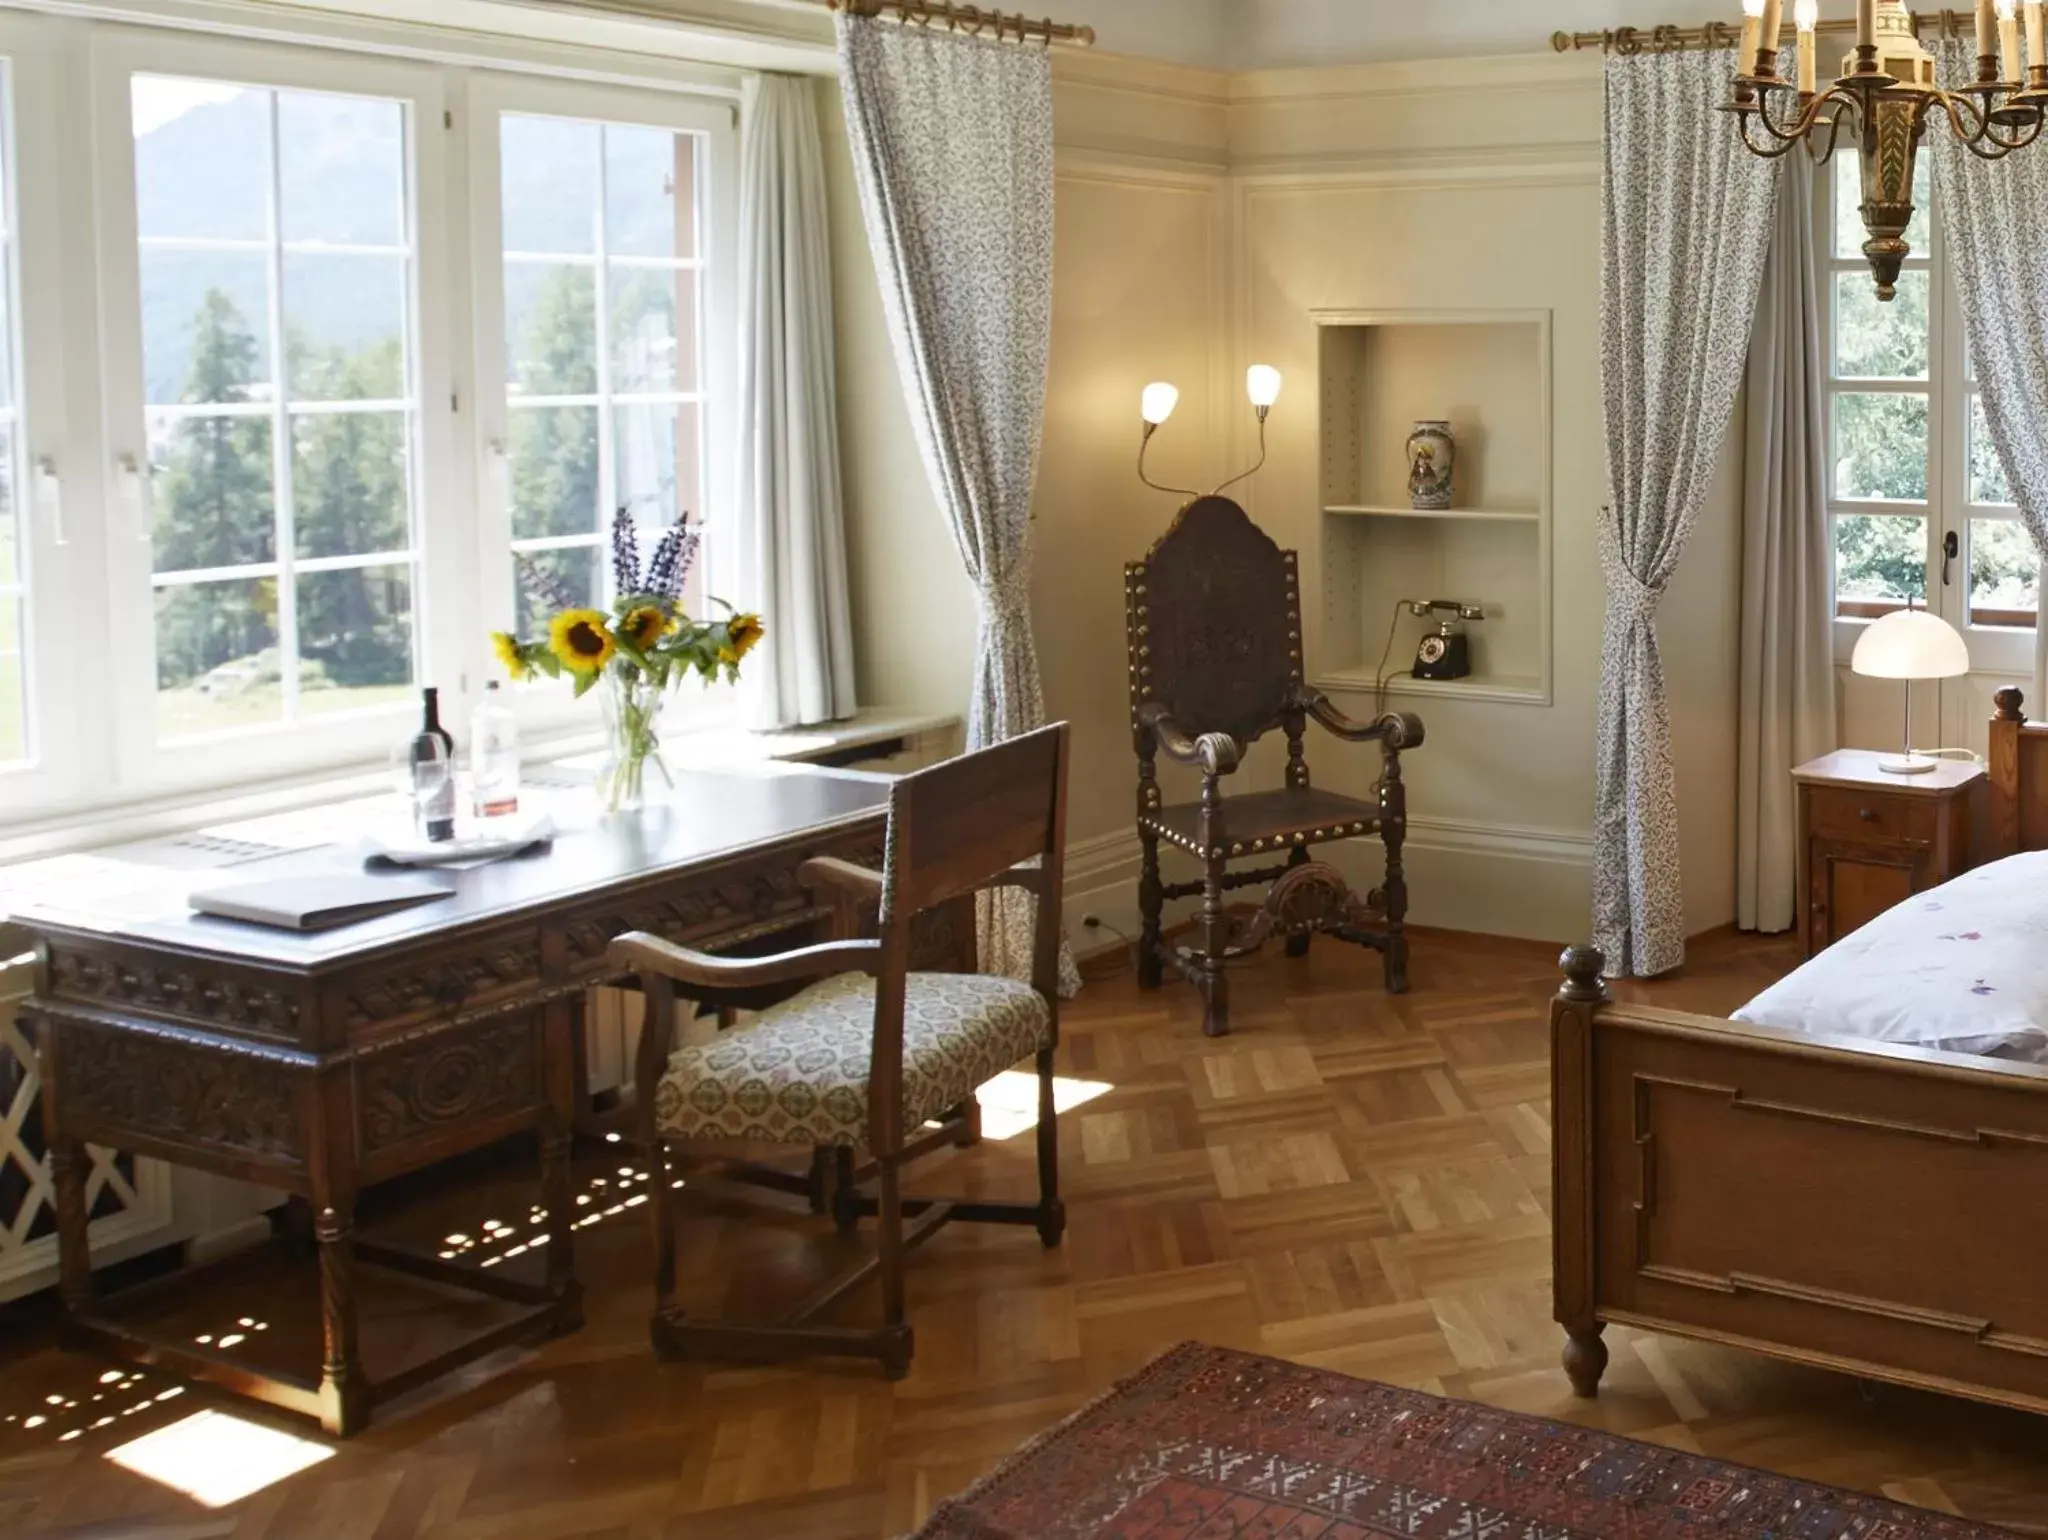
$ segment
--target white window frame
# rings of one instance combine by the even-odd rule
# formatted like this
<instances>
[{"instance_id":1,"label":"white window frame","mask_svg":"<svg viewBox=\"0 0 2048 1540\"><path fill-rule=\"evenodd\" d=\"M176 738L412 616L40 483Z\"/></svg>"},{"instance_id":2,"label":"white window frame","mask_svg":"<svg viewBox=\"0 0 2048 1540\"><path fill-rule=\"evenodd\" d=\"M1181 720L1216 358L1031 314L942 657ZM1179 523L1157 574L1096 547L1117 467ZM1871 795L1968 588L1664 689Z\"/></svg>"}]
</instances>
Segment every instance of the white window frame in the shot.
<instances>
[{"instance_id":1,"label":"white window frame","mask_svg":"<svg viewBox=\"0 0 2048 1540\"><path fill-rule=\"evenodd\" d=\"M1835 177L1861 177L1860 163L1854 152L1841 152L1815 180L1815 229L1821 252L1820 273L1823 363L1826 380L1825 440L1831 613L1835 613L1833 522L1837 514L1925 515L1926 606L1955 626L1968 642L1975 676L2030 678L2033 670L2033 630L1975 625L1969 601L1971 521L2017 519L2016 506L1972 503L1969 488L1968 423L1978 386L1971 372L1964 321L1948 266L1937 194L1929 196L1929 250L1913 252L1905 269L1929 275L1929 373L1925 381L1836 379L1833 372L1837 274L1851 274L1851 281L1875 282L1862 255L1839 256L1835 221L1838 204ZM1841 395L1922 394L1928 398L1928 501L1924 504L1853 500L1836 495L1834 437L1837 398ZM1946 742L1969 729L1968 705L1982 689L1967 681L1942 691ZM1835 616L1835 661L1845 668L1870 618ZM1944 542L1952 532L1959 542L1950 583L1943 584Z\"/></svg>"},{"instance_id":2,"label":"white window frame","mask_svg":"<svg viewBox=\"0 0 2048 1540\"><path fill-rule=\"evenodd\" d=\"M709 594L730 596L737 562L733 539L736 458L717 447L732 443L737 404L737 112L733 105L675 94L489 72L472 77L469 88L471 208L477 420L480 606L486 630L510 630L515 613L506 354L499 119L509 113L645 126L705 136L705 186L699 191L700 393L702 400L700 443L707 506L693 510L703 526L702 586ZM594 728L590 702L574 703L565 683L544 681L512 693L530 732ZM701 728L737 721L739 698L732 689L701 690L686 680L667 709L670 724ZM478 665L489 679L497 667L480 651ZM596 347L604 354L609 340L600 324ZM609 434L611 425L600 416L600 434ZM600 503L605 529L612 514Z\"/></svg>"}]
</instances>

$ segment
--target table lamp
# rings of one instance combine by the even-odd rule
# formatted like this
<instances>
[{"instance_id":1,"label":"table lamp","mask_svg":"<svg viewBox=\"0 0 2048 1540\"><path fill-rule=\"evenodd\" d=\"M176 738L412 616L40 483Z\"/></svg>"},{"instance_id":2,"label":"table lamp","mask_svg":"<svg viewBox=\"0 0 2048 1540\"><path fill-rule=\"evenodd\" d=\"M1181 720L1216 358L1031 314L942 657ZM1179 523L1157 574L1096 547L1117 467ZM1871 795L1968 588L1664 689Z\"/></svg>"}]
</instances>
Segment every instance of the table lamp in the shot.
<instances>
[{"instance_id":1,"label":"table lamp","mask_svg":"<svg viewBox=\"0 0 2048 1540\"><path fill-rule=\"evenodd\" d=\"M1909 607L1886 615L1867 626L1852 655L1852 671L1859 676L1904 681L1906 697L1904 751L1901 756L1881 758L1879 769L1894 775L1917 775L1933 771L1939 760L1917 754L1912 747L1911 683L1964 676L1972 670L1965 639L1948 622L1926 611Z\"/></svg>"}]
</instances>

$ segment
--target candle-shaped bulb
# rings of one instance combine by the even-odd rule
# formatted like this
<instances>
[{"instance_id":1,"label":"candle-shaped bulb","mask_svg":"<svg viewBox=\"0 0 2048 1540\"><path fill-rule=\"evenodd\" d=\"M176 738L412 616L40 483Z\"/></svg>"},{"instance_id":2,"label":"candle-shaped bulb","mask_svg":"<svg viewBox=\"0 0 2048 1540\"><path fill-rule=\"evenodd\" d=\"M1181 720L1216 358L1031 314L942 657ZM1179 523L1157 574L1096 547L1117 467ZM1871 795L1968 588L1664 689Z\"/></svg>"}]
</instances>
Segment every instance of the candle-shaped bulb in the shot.
<instances>
[{"instance_id":1,"label":"candle-shaped bulb","mask_svg":"<svg viewBox=\"0 0 2048 1540\"><path fill-rule=\"evenodd\" d=\"M1992 0L1975 0L1975 29L1976 51L1979 61L1990 60L1995 61L1997 56L1996 17Z\"/></svg>"},{"instance_id":2,"label":"candle-shaped bulb","mask_svg":"<svg viewBox=\"0 0 2048 1540\"><path fill-rule=\"evenodd\" d=\"M1747 74L1755 64L1765 0L1742 0L1742 11L1743 15L1737 59L1738 75Z\"/></svg>"},{"instance_id":3,"label":"candle-shaped bulb","mask_svg":"<svg viewBox=\"0 0 2048 1540\"><path fill-rule=\"evenodd\" d=\"M2028 66L2039 67L2048 63L2048 31L2044 31L2044 15L2041 0L2026 0L2024 7Z\"/></svg>"},{"instance_id":4,"label":"candle-shaped bulb","mask_svg":"<svg viewBox=\"0 0 2048 1540\"><path fill-rule=\"evenodd\" d=\"M1777 61L1782 23L1782 0L1766 0L1759 24L1759 38L1755 63L1755 73L1760 77L1776 79L1777 75Z\"/></svg>"},{"instance_id":5,"label":"candle-shaped bulb","mask_svg":"<svg viewBox=\"0 0 2048 1540\"><path fill-rule=\"evenodd\" d=\"M1797 33L1797 56L1798 88L1801 93L1809 96L1815 93L1817 84L1816 31L1818 20L1818 0L1795 0L1794 16Z\"/></svg>"},{"instance_id":6,"label":"candle-shaped bulb","mask_svg":"<svg viewBox=\"0 0 2048 1540\"><path fill-rule=\"evenodd\" d=\"M2004 80L2018 82L2022 77L2022 62L2015 0L1995 0L1998 22L2001 70Z\"/></svg>"}]
</instances>

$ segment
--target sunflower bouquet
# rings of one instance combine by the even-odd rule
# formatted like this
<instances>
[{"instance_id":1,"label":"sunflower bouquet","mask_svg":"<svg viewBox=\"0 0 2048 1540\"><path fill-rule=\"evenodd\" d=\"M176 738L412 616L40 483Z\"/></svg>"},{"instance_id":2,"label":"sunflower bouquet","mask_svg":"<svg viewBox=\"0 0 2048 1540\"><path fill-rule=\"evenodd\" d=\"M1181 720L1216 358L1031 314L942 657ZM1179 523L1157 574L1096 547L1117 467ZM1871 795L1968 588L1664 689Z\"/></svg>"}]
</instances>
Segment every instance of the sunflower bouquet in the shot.
<instances>
[{"instance_id":1,"label":"sunflower bouquet","mask_svg":"<svg viewBox=\"0 0 2048 1540\"><path fill-rule=\"evenodd\" d=\"M558 577L523 557L518 559L520 582L538 609L549 614L544 637L527 641L502 631L492 635L493 650L512 679L569 678L577 697L601 688L608 750L597 788L603 801L613 811L641 805L649 761L671 785L655 729L666 691L692 673L706 681L736 681L741 661L764 635L760 616L730 609L721 620L692 620L683 610L681 596L700 547L700 532L685 518L666 532L643 567L632 519L621 506L610 531L615 599L608 610L583 605Z\"/></svg>"}]
</instances>

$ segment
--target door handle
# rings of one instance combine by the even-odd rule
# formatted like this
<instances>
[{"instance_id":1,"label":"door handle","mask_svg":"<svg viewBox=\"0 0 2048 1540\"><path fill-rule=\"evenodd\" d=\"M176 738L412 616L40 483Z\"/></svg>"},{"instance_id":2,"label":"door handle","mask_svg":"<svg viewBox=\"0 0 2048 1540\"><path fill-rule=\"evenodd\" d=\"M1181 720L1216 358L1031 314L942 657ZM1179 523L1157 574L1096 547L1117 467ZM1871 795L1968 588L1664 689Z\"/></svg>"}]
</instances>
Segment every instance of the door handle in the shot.
<instances>
[{"instance_id":1,"label":"door handle","mask_svg":"<svg viewBox=\"0 0 2048 1540\"><path fill-rule=\"evenodd\" d=\"M1960 538L1958 532L1951 530L1944 536L1943 545L1942 586L1947 587L1952 585L1952 568L1960 553Z\"/></svg>"}]
</instances>

